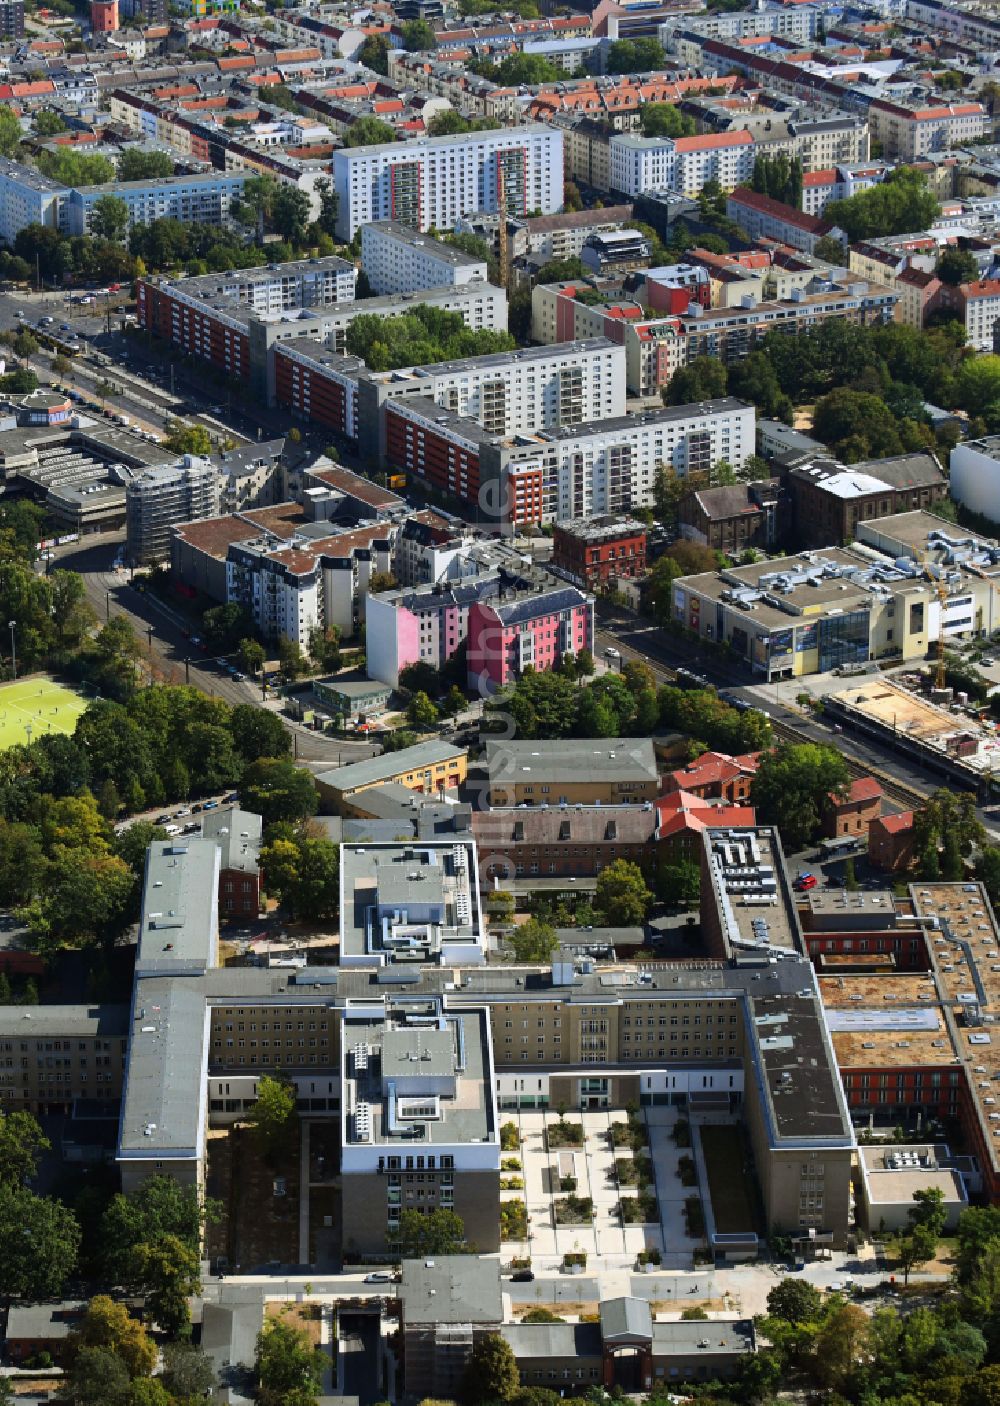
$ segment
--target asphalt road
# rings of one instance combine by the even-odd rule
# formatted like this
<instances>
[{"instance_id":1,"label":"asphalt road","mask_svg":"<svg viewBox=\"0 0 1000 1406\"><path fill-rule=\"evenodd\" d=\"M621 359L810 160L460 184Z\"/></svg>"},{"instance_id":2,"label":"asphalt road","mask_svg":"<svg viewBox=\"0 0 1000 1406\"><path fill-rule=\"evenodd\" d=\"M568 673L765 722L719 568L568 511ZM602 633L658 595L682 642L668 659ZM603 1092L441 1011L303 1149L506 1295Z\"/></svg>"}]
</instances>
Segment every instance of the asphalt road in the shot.
<instances>
[{"instance_id":1,"label":"asphalt road","mask_svg":"<svg viewBox=\"0 0 1000 1406\"><path fill-rule=\"evenodd\" d=\"M188 683L211 696L220 697L229 704L261 703L261 691L255 683L235 680L215 659L192 647L182 615L150 593L140 592L129 583L128 571L114 569L113 562L122 542L121 534L92 538L57 549L53 565L81 573L88 601L101 621L120 615L128 619L144 647L144 656L148 661L151 651L154 668L170 683ZM294 755L305 762L315 762L329 767L345 764L376 754L380 749L367 742L326 736L298 725L279 714L292 736Z\"/></svg>"}]
</instances>

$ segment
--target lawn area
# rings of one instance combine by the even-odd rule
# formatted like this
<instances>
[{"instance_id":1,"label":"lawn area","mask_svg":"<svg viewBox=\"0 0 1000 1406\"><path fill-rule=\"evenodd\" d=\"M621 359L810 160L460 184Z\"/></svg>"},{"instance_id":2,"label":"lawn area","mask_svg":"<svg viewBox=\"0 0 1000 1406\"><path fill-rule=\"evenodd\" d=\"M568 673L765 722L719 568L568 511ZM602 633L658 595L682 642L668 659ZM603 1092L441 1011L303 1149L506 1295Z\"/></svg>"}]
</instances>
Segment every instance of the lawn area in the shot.
<instances>
[{"instance_id":1,"label":"lawn area","mask_svg":"<svg viewBox=\"0 0 1000 1406\"><path fill-rule=\"evenodd\" d=\"M16 744L37 740L43 735L72 733L79 717L87 708L87 701L83 696L42 674L0 686L0 750L5 750Z\"/></svg>"},{"instance_id":2,"label":"lawn area","mask_svg":"<svg viewBox=\"0 0 1000 1406\"><path fill-rule=\"evenodd\" d=\"M745 1146L742 1129L730 1125L714 1126L698 1126L706 1165L712 1209L718 1233L736 1233L751 1230L761 1233L755 1198L751 1184L753 1173Z\"/></svg>"}]
</instances>

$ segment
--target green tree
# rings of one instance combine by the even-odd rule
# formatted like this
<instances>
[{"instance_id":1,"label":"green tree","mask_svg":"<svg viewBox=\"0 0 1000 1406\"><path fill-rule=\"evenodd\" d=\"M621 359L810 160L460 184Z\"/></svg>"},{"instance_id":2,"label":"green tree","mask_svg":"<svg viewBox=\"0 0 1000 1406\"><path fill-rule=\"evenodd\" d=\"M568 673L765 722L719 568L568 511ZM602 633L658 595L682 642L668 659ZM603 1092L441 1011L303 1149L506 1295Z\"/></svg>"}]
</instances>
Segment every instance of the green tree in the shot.
<instances>
[{"instance_id":1,"label":"green tree","mask_svg":"<svg viewBox=\"0 0 1000 1406\"><path fill-rule=\"evenodd\" d=\"M102 1268L109 1282L125 1288L135 1288L135 1253L138 1246L154 1244L165 1237L175 1237L196 1251L200 1245L203 1222L213 1209L210 1203L202 1203L195 1188L182 1186L170 1175L156 1175L147 1178L130 1194L119 1193L114 1196L101 1217L99 1239L102 1250Z\"/></svg>"},{"instance_id":2,"label":"green tree","mask_svg":"<svg viewBox=\"0 0 1000 1406\"><path fill-rule=\"evenodd\" d=\"M0 155L10 158L16 155L24 134L18 116L11 106L2 106L0 110Z\"/></svg>"},{"instance_id":3,"label":"green tree","mask_svg":"<svg viewBox=\"0 0 1000 1406\"><path fill-rule=\"evenodd\" d=\"M716 358L704 355L695 358L687 365L674 372L663 394L665 405L682 405L720 398L726 396L728 383L726 367Z\"/></svg>"},{"instance_id":4,"label":"green tree","mask_svg":"<svg viewBox=\"0 0 1000 1406\"><path fill-rule=\"evenodd\" d=\"M339 206L339 198L329 178L321 177L315 182L314 189L320 203L320 212L317 218L316 223L321 231L332 237L336 237Z\"/></svg>"},{"instance_id":5,"label":"green tree","mask_svg":"<svg viewBox=\"0 0 1000 1406\"><path fill-rule=\"evenodd\" d=\"M201 1287L199 1251L177 1235L165 1234L152 1242L138 1245L134 1252L134 1277L141 1286L148 1312L169 1337L179 1337L190 1324L188 1298L200 1292Z\"/></svg>"},{"instance_id":6,"label":"green tree","mask_svg":"<svg viewBox=\"0 0 1000 1406\"><path fill-rule=\"evenodd\" d=\"M824 219L830 224L844 230L850 242L929 228L940 213L940 207L934 194L929 190L926 173L905 164L896 168L879 184L848 198L829 202L824 211Z\"/></svg>"},{"instance_id":7,"label":"green tree","mask_svg":"<svg viewBox=\"0 0 1000 1406\"><path fill-rule=\"evenodd\" d=\"M520 1391L520 1377L514 1353L507 1341L497 1333L487 1333L477 1339L467 1366L463 1382L462 1399L470 1406L485 1402L510 1401Z\"/></svg>"},{"instance_id":8,"label":"green tree","mask_svg":"<svg viewBox=\"0 0 1000 1406\"><path fill-rule=\"evenodd\" d=\"M829 263L837 267L845 267L846 252L842 241L834 235L825 235L816 241L813 251L814 257L824 262Z\"/></svg>"},{"instance_id":9,"label":"green tree","mask_svg":"<svg viewBox=\"0 0 1000 1406\"><path fill-rule=\"evenodd\" d=\"M266 226L270 216L278 189L278 183L272 176L251 176L244 181L243 191L237 214L241 221L255 230L257 244L263 244Z\"/></svg>"},{"instance_id":10,"label":"green tree","mask_svg":"<svg viewBox=\"0 0 1000 1406\"><path fill-rule=\"evenodd\" d=\"M246 808L263 816L265 826L280 821L296 822L314 814L317 808L317 795L312 777L308 771L298 768L290 760L283 758L261 758L247 766L240 784L240 802Z\"/></svg>"},{"instance_id":11,"label":"green tree","mask_svg":"<svg viewBox=\"0 0 1000 1406\"><path fill-rule=\"evenodd\" d=\"M979 269L975 258L969 250L955 246L946 246L938 259L935 271L942 282L952 287L977 281L979 277Z\"/></svg>"},{"instance_id":12,"label":"green tree","mask_svg":"<svg viewBox=\"0 0 1000 1406\"><path fill-rule=\"evenodd\" d=\"M68 1351L71 1359L83 1348L102 1348L114 1354L124 1365L130 1378L150 1376L157 1364L158 1350L139 1321L132 1317L124 1304L116 1302L106 1295L98 1295L91 1300L83 1317L70 1335Z\"/></svg>"},{"instance_id":13,"label":"green tree","mask_svg":"<svg viewBox=\"0 0 1000 1406\"><path fill-rule=\"evenodd\" d=\"M167 179L174 175L174 160L167 152L142 150L137 147L125 149L119 158L118 165L118 176L121 181Z\"/></svg>"},{"instance_id":14,"label":"green tree","mask_svg":"<svg viewBox=\"0 0 1000 1406\"><path fill-rule=\"evenodd\" d=\"M291 750L290 735L278 715L252 704L239 704L232 711L230 725L235 746L241 757L248 762L264 757L285 757Z\"/></svg>"},{"instance_id":15,"label":"green tree","mask_svg":"<svg viewBox=\"0 0 1000 1406\"><path fill-rule=\"evenodd\" d=\"M263 1154L268 1161L273 1163L284 1149L293 1141L297 1133L296 1095L294 1085L286 1079L265 1074L258 1081L256 1100L248 1115L248 1122L253 1128Z\"/></svg>"},{"instance_id":16,"label":"green tree","mask_svg":"<svg viewBox=\"0 0 1000 1406\"><path fill-rule=\"evenodd\" d=\"M287 905L296 919L320 920L337 917L339 857L338 847L324 836L312 836L304 829L291 836L277 835L261 849L260 862L268 894Z\"/></svg>"},{"instance_id":17,"label":"green tree","mask_svg":"<svg viewBox=\"0 0 1000 1406\"><path fill-rule=\"evenodd\" d=\"M516 926L506 940L513 951L515 961L522 963L544 963L549 961L558 946L558 940L555 929L551 925L533 917L522 924Z\"/></svg>"},{"instance_id":18,"label":"green tree","mask_svg":"<svg viewBox=\"0 0 1000 1406\"><path fill-rule=\"evenodd\" d=\"M700 866L688 860L678 860L677 862L663 864L658 868L656 876L656 889L658 898L667 905L684 908L692 908L697 906L700 894Z\"/></svg>"},{"instance_id":19,"label":"green tree","mask_svg":"<svg viewBox=\"0 0 1000 1406\"><path fill-rule=\"evenodd\" d=\"M95 238L109 240L113 242L123 242L128 231L130 220L129 208L127 202L119 197L111 195L104 195L94 202L90 220L90 231Z\"/></svg>"},{"instance_id":20,"label":"green tree","mask_svg":"<svg viewBox=\"0 0 1000 1406\"><path fill-rule=\"evenodd\" d=\"M909 1230L899 1232L894 1241L895 1256L904 1276L904 1284L908 1283L909 1276L913 1269L933 1258L937 1248L937 1237L927 1225L914 1224Z\"/></svg>"},{"instance_id":21,"label":"green tree","mask_svg":"<svg viewBox=\"0 0 1000 1406\"><path fill-rule=\"evenodd\" d=\"M813 413L813 434L850 463L869 458L886 457L902 453L904 448L898 423L881 395L856 391L846 387L839 387L817 401Z\"/></svg>"},{"instance_id":22,"label":"green tree","mask_svg":"<svg viewBox=\"0 0 1000 1406\"><path fill-rule=\"evenodd\" d=\"M407 719L415 729L427 730L435 726L439 719L439 712L437 707L425 692L419 691L411 698L407 706Z\"/></svg>"},{"instance_id":23,"label":"green tree","mask_svg":"<svg viewBox=\"0 0 1000 1406\"><path fill-rule=\"evenodd\" d=\"M796 745L784 745L762 757L751 787L751 803L755 806L761 823L777 825L787 852L798 852L815 836L820 824L822 810L828 796L839 791L848 783L848 772L842 755L834 748L811 743Z\"/></svg>"},{"instance_id":24,"label":"green tree","mask_svg":"<svg viewBox=\"0 0 1000 1406\"><path fill-rule=\"evenodd\" d=\"M107 184L115 180L117 175L114 163L103 155L89 153L67 147L39 150L36 160L39 168L45 175L70 187L75 187Z\"/></svg>"},{"instance_id":25,"label":"green tree","mask_svg":"<svg viewBox=\"0 0 1000 1406\"><path fill-rule=\"evenodd\" d=\"M357 62L365 67L384 76L388 76L388 58L390 47L388 38L385 34L368 35L358 52L357 57Z\"/></svg>"},{"instance_id":26,"label":"green tree","mask_svg":"<svg viewBox=\"0 0 1000 1406\"><path fill-rule=\"evenodd\" d=\"M466 1241L464 1223L458 1214L446 1208L438 1208L427 1213L406 1209L402 1210L397 1238L400 1259L409 1259L465 1253L469 1248Z\"/></svg>"},{"instance_id":27,"label":"green tree","mask_svg":"<svg viewBox=\"0 0 1000 1406\"><path fill-rule=\"evenodd\" d=\"M51 1150L51 1143L32 1114L26 1111L12 1110L0 1119L0 1186L19 1187L34 1179L40 1154Z\"/></svg>"},{"instance_id":28,"label":"green tree","mask_svg":"<svg viewBox=\"0 0 1000 1406\"><path fill-rule=\"evenodd\" d=\"M911 1225L928 1229L937 1238L944 1232L948 1214L944 1204L944 1193L940 1188L931 1187L915 1191L912 1198L914 1205L908 1209L907 1215Z\"/></svg>"},{"instance_id":29,"label":"green tree","mask_svg":"<svg viewBox=\"0 0 1000 1406\"><path fill-rule=\"evenodd\" d=\"M124 1362L107 1348L84 1347L74 1356L67 1378L68 1391L65 1399L73 1406L129 1406L130 1379Z\"/></svg>"},{"instance_id":30,"label":"green tree","mask_svg":"<svg viewBox=\"0 0 1000 1406\"><path fill-rule=\"evenodd\" d=\"M640 109L640 124L642 135L648 137L664 137L673 138L693 135L696 129L694 119L670 104L662 103L644 103Z\"/></svg>"},{"instance_id":31,"label":"green tree","mask_svg":"<svg viewBox=\"0 0 1000 1406\"><path fill-rule=\"evenodd\" d=\"M537 87L543 84L558 81L563 75L563 71L549 60L540 55L516 52L503 59L498 66L485 63L468 65L475 71L481 71L483 75L502 85L519 86L524 85Z\"/></svg>"},{"instance_id":32,"label":"green tree","mask_svg":"<svg viewBox=\"0 0 1000 1406\"><path fill-rule=\"evenodd\" d=\"M202 1349L186 1341L166 1343L163 1349L164 1371L164 1381L171 1395L185 1401L194 1401L208 1396L216 1384L216 1377L213 1364Z\"/></svg>"},{"instance_id":33,"label":"green tree","mask_svg":"<svg viewBox=\"0 0 1000 1406\"><path fill-rule=\"evenodd\" d=\"M306 1334L280 1318L267 1318L257 1340L256 1369L258 1383L257 1400L261 1406L315 1406L319 1396L324 1360L319 1350L311 1346Z\"/></svg>"},{"instance_id":34,"label":"green tree","mask_svg":"<svg viewBox=\"0 0 1000 1406\"><path fill-rule=\"evenodd\" d=\"M418 52L436 49L436 36L432 25L424 19L414 19L405 22L402 26L401 35L403 46L408 52Z\"/></svg>"},{"instance_id":35,"label":"green tree","mask_svg":"<svg viewBox=\"0 0 1000 1406\"><path fill-rule=\"evenodd\" d=\"M308 671L308 661L299 643L284 635L278 639L277 654L282 672L287 679L294 680Z\"/></svg>"},{"instance_id":36,"label":"green tree","mask_svg":"<svg viewBox=\"0 0 1000 1406\"><path fill-rule=\"evenodd\" d=\"M354 120L343 135L343 146L350 147L385 144L396 140L396 131L390 124L373 116L364 116Z\"/></svg>"},{"instance_id":37,"label":"green tree","mask_svg":"<svg viewBox=\"0 0 1000 1406\"><path fill-rule=\"evenodd\" d=\"M238 648L240 663L245 671L253 675L259 671L265 662L267 657L264 647L255 639L248 637L241 640Z\"/></svg>"},{"instance_id":38,"label":"green tree","mask_svg":"<svg viewBox=\"0 0 1000 1406\"><path fill-rule=\"evenodd\" d=\"M807 1280L786 1278L770 1290L767 1297L767 1309L770 1316L792 1325L816 1322L822 1317L823 1303L821 1292Z\"/></svg>"},{"instance_id":39,"label":"green tree","mask_svg":"<svg viewBox=\"0 0 1000 1406\"><path fill-rule=\"evenodd\" d=\"M18 358L23 364L29 361L37 352L39 348L39 343L32 333L26 329L22 328L15 335L12 348Z\"/></svg>"},{"instance_id":40,"label":"green tree","mask_svg":"<svg viewBox=\"0 0 1000 1406\"><path fill-rule=\"evenodd\" d=\"M68 1278L75 1268L80 1240L80 1231L74 1216L64 1204L53 1197L40 1197L21 1186L1 1185L0 1190L0 1294L5 1298L47 1299L59 1297Z\"/></svg>"},{"instance_id":41,"label":"green tree","mask_svg":"<svg viewBox=\"0 0 1000 1406\"><path fill-rule=\"evenodd\" d=\"M628 860L619 859L602 869L597 879L595 898L595 907L603 916L608 925L617 927L640 926L644 924L652 897L639 866Z\"/></svg>"},{"instance_id":42,"label":"green tree","mask_svg":"<svg viewBox=\"0 0 1000 1406\"><path fill-rule=\"evenodd\" d=\"M305 242L310 216L310 198L306 192L287 183L282 183L275 193L271 210L271 222L274 230L285 240L294 245L301 245Z\"/></svg>"},{"instance_id":43,"label":"green tree","mask_svg":"<svg viewBox=\"0 0 1000 1406\"><path fill-rule=\"evenodd\" d=\"M660 72L665 66L665 56L663 48L655 39L642 37L632 40L618 40L609 44L606 59L606 71L612 74Z\"/></svg>"},{"instance_id":44,"label":"green tree","mask_svg":"<svg viewBox=\"0 0 1000 1406\"><path fill-rule=\"evenodd\" d=\"M179 455L187 454L205 458L211 454L212 446L208 430L202 426L185 424L178 421L169 421L166 426L166 434L164 443L170 451Z\"/></svg>"}]
</instances>

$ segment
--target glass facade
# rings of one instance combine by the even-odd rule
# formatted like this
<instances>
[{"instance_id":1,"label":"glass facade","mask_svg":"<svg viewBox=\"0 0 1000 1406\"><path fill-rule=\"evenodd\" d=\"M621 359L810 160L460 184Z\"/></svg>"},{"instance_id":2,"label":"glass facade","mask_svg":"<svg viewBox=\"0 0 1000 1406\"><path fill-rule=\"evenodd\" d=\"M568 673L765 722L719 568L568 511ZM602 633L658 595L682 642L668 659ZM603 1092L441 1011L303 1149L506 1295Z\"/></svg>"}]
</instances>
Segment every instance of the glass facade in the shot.
<instances>
[{"instance_id":1,"label":"glass facade","mask_svg":"<svg viewBox=\"0 0 1000 1406\"><path fill-rule=\"evenodd\" d=\"M823 672L844 665L869 661L870 615L869 611L854 611L822 619L819 623L819 671Z\"/></svg>"}]
</instances>

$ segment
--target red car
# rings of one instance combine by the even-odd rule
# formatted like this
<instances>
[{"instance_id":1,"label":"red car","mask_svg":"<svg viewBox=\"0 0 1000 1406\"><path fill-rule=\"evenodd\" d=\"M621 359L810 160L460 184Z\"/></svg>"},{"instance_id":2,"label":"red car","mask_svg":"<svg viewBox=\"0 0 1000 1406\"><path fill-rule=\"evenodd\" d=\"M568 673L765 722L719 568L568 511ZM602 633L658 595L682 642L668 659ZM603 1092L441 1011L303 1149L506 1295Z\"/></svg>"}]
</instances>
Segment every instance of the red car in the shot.
<instances>
[{"instance_id":1,"label":"red car","mask_svg":"<svg viewBox=\"0 0 1000 1406\"><path fill-rule=\"evenodd\" d=\"M818 882L817 878L812 873L806 873L798 876L794 882L794 887L799 891L805 891L810 890L816 887Z\"/></svg>"}]
</instances>

